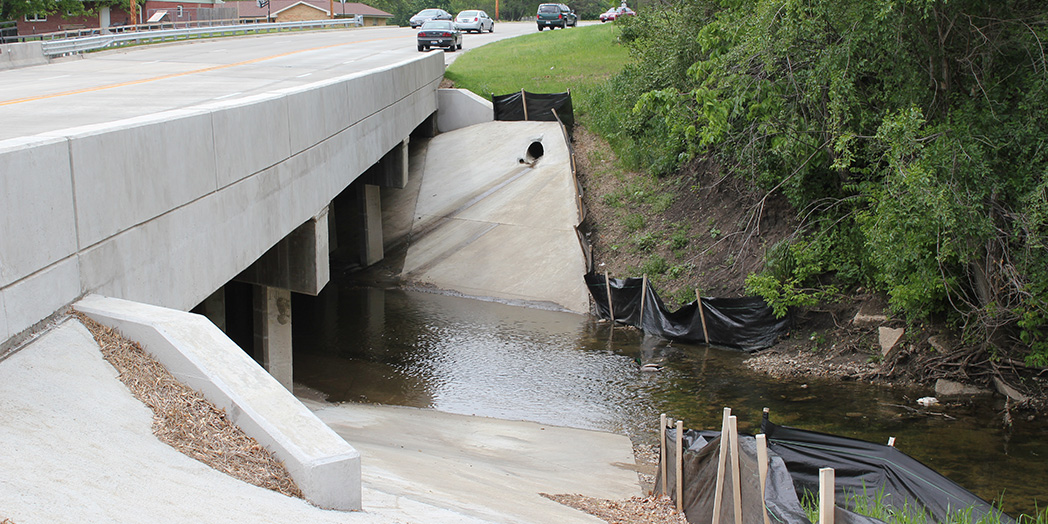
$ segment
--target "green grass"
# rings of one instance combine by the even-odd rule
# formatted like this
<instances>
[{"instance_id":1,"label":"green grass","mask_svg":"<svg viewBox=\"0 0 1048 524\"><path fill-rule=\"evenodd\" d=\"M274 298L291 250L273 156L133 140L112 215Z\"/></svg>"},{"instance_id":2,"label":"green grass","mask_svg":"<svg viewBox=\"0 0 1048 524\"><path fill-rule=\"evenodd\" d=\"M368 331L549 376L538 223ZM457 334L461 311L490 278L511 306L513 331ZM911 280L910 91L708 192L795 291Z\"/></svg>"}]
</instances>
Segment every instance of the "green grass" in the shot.
<instances>
[{"instance_id":1,"label":"green grass","mask_svg":"<svg viewBox=\"0 0 1048 524\"><path fill-rule=\"evenodd\" d=\"M877 519L890 524L928 524L928 518L923 510L907 503L901 508L890 506L885 503L883 486L873 493L868 493L864 486L862 492L847 494L841 506L850 508L856 513ZM969 507L950 513L946 520L939 524L1001 524L1000 512L991 512L976 520L972 514L973 508ZM801 505L810 521L814 523L819 522L818 495L806 490L801 498ZM1042 510L1038 506L1032 515L1022 514L1015 520L1020 524L1048 524L1048 508ZM999 499L991 505L998 509L1003 506Z\"/></svg>"},{"instance_id":2,"label":"green grass","mask_svg":"<svg viewBox=\"0 0 1048 524\"><path fill-rule=\"evenodd\" d=\"M618 31L612 23L560 30L538 32L496 42L471 50L455 60L446 72L445 77L455 83L456 87L469 90L487 99L493 94L506 94L524 90L541 93L572 91L576 109L586 106L585 100L575 100L580 89L602 83L620 70L628 58L627 50L617 42Z\"/></svg>"}]
</instances>

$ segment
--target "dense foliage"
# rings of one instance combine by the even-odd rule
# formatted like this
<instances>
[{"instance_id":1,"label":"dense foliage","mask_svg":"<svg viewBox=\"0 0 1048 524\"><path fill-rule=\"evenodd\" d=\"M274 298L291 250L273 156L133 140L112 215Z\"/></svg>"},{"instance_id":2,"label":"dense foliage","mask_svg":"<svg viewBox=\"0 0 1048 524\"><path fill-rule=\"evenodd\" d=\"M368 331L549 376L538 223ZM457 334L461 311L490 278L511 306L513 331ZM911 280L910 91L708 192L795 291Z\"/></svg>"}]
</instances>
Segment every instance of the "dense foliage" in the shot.
<instances>
[{"instance_id":1,"label":"dense foliage","mask_svg":"<svg viewBox=\"0 0 1048 524\"><path fill-rule=\"evenodd\" d=\"M76 16L96 13L99 8L106 6L129 6L129 0L93 0L89 1L75 0L0 0L0 21L7 20L14 20L29 15L53 15L61 12L67 16ZM143 4L145 0L136 0L139 5Z\"/></svg>"},{"instance_id":2,"label":"dense foliage","mask_svg":"<svg viewBox=\"0 0 1048 524\"><path fill-rule=\"evenodd\" d=\"M713 160L733 175L763 190L782 192L805 224L795 237L769 251L769 272L749 278L749 287L780 307L809 302L829 275L837 285L866 285L884 291L896 311L910 319L945 318L963 326L970 338L998 348L1016 345L1028 349L1028 362L1048 367L1048 85L1048 5L1038 0L682 0L625 22L621 38L637 59L599 93L602 106L618 109L593 115L593 123L634 166L667 174L693 162Z\"/></svg>"}]
</instances>

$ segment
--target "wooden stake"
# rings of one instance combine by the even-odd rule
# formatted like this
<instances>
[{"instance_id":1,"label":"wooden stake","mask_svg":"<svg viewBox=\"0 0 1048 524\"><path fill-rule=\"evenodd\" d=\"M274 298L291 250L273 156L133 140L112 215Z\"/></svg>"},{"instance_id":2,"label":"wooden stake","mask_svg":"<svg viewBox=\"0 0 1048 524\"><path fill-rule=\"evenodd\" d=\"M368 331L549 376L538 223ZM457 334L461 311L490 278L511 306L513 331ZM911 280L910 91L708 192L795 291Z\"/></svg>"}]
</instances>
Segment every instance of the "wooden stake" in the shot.
<instances>
[{"instance_id":1,"label":"wooden stake","mask_svg":"<svg viewBox=\"0 0 1048 524\"><path fill-rule=\"evenodd\" d=\"M528 119L528 113L526 103L526 98L524 89L521 90L522 104L524 115L524 120L527 121Z\"/></svg>"},{"instance_id":2,"label":"wooden stake","mask_svg":"<svg viewBox=\"0 0 1048 524\"><path fill-rule=\"evenodd\" d=\"M734 520L735 524L742 524L741 478L741 472L739 452L739 442L737 426L737 419L734 415L729 418L730 443L731 451L732 480L734 511Z\"/></svg>"},{"instance_id":3,"label":"wooden stake","mask_svg":"<svg viewBox=\"0 0 1048 524\"><path fill-rule=\"evenodd\" d=\"M704 338L704 342L709 346L709 338L702 305L702 300L700 290L696 287L696 292L697 304L700 316L701 323L703 331Z\"/></svg>"},{"instance_id":4,"label":"wooden stake","mask_svg":"<svg viewBox=\"0 0 1048 524\"><path fill-rule=\"evenodd\" d=\"M642 294L641 298L639 327L643 333L643 324L645 305L646 298L647 278L646 274L644 274L642 280Z\"/></svg>"},{"instance_id":5,"label":"wooden stake","mask_svg":"<svg viewBox=\"0 0 1048 524\"><path fill-rule=\"evenodd\" d=\"M760 492L763 520L765 524L770 524L766 503L766 483L769 466L769 460L766 436L765 434L759 434L755 436L756 442L759 480L760 484Z\"/></svg>"},{"instance_id":6,"label":"wooden stake","mask_svg":"<svg viewBox=\"0 0 1048 524\"><path fill-rule=\"evenodd\" d=\"M835 476L833 468L821 468L819 471L819 482L820 486L819 507L820 515L819 520L819 524L834 524L835 492Z\"/></svg>"},{"instance_id":7,"label":"wooden stake","mask_svg":"<svg viewBox=\"0 0 1048 524\"><path fill-rule=\"evenodd\" d=\"M723 481L729 437L728 427L731 410L725 406L723 413L718 464L717 474L715 482L715 494L712 520L712 524L720 524L720 519L721 509L723 501Z\"/></svg>"},{"instance_id":8,"label":"wooden stake","mask_svg":"<svg viewBox=\"0 0 1048 524\"><path fill-rule=\"evenodd\" d=\"M676 492L676 507L678 512L683 512L683 502L682 500L683 494L683 424L682 420L676 420L676 455L675 460Z\"/></svg>"},{"instance_id":9,"label":"wooden stake","mask_svg":"<svg viewBox=\"0 0 1048 524\"><path fill-rule=\"evenodd\" d=\"M613 327L615 320L614 311L612 301L612 296L610 283L610 279L607 270L604 274L605 278L606 287L608 302L608 306L610 319Z\"/></svg>"},{"instance_id":10,"label":"wooden stake","mask_svg":"<svg viewBox=\"0 0 1048 524\"><path fill-rule=\"evenodd\" d=\"M666 454L666 433L667 417L665 413L660 415L660 477L662 480L662 486L661 495L666 496L668 495L668 490L666 485L668 481L667 477Z\"/></svg>"}]
</instances>

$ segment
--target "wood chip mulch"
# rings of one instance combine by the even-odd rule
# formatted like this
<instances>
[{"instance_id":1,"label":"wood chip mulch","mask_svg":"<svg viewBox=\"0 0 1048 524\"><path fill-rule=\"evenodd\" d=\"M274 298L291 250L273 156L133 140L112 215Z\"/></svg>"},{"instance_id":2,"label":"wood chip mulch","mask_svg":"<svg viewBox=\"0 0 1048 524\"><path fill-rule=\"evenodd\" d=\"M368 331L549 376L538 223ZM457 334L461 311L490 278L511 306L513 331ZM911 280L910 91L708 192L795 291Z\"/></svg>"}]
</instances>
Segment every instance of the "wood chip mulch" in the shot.
<instances>
[{"instance_id":1,"label":"wood chip mulch","mask_svg":"<svg viewBox=\"0 0 1048 524\"><path fill-rule=\"evenodd\" d=\"M117 332L94 321L82 314L75 314L91 333L100 346L103 357L118 370L120 380L128 387L134 397L146 404L154 413L152 428L158 439L183 453L239 480L293 497L304 498L283 464L255 440L247 435L227 418L224 410L218 408L197 392L179 382L158 362L147 354L139 344L125 339ZM4 520L0 524L14 524Z\"/></svg>"},{"instance_id":2,"label":"wood chip mulch","mask_svg":"<svg viewBox=\"0 0 1048 524\"><path fill-rule=\"evenodd\" d=\"M672 501L667 497L652 496L644 497L635 497L625 500L619 501L595 498L576 494L560 494L554 495L543 493L541 495L552 500L595 516L602 519L611 524L689 524L683 513L677 512Z\"/></svg>"}]
</instances>

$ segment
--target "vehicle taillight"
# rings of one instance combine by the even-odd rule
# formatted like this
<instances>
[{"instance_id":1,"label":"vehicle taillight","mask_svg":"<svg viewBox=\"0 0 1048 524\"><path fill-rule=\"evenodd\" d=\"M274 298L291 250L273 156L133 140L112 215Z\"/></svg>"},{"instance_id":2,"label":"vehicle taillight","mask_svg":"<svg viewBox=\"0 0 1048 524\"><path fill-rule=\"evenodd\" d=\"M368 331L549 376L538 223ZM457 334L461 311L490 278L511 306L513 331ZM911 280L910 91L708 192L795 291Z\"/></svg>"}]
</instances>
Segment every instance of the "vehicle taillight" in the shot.
<instances>
[{"instance_id":1,"label":"vehicle taillight","mask_svg":"<svg viewBox=\"0 0 1048 524\"><path fill-rule=\"evenodd\" d=\"M450 37L453 35L449 32L446 32L441 35L441 36L446 37Z\"/></svg>"},{"instance_id":2,"label":"vehicle taillight","mask_svg":"<svg viewBox=\"0 0 1048 524\"><path fill-rule=\"evenodd\" d=\"M558 13L558 19L562 19L563 17L564 16L560 13Z\"/></svg>"}]
</instances>

